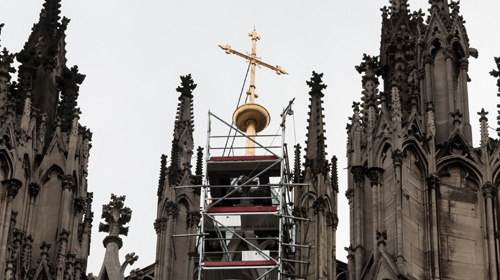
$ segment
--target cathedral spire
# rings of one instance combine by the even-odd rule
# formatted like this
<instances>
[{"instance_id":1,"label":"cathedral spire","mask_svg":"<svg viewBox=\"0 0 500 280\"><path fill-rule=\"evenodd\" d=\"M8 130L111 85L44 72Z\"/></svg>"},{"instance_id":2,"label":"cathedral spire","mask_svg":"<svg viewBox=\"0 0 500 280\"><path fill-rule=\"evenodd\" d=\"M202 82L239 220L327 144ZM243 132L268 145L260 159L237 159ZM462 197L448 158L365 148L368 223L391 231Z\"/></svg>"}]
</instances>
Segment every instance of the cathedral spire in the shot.
<instances>
[{"instance_id":1,"label":"cathedral spire","mask_svg":"<svg viewBox=\"0 0 500 280\"><path fill-rule=\"evenodd\" d=\"M60 1L62 0L46 0L44 4L43 5L44 9L43 9L40 17L40 21L43 21L47 29L51 29L55 30L59 25L60 15L60 8L61 6Z\"/></svg>"},{"instance_id":2,"label":"cathedral spire","mask_svg":"<svg viewBox=\"0 0 500 280\"><path fill-rule=\"evenodd\" d=\"M32 31L22 50L15 56L20 63L18 79L20 85L13 97L13 101L17 106L18 113L22 112L26 98L30 98L33 108L38 111L37 118L39 122L42 115L46 114L46 126L51 132L56 124L57 112L60 97L57 82L57 77L62 75L66 67L65 32L70 19L60 17L61 0L46 0L40 13L39 21L33 26ZM46 144L50 143L51 133L48 133L44 138ZM67 124L72 121L73 112L70 112L70 120L65 123Z\"/></svg>"},{"instance_id":3,"label":"cathedral spire","mask_svg":"<svg viewBox=\"0 0 500 280\"><path fill-rule=\"evenodd\" d=\"M311 80L306 82L311 89L309 92L311 101L308 124L307 142L305 160L306 167L310 167L314 174L325 173L326 151L325 136L323 108L322 107L323 99L324 95L322 91L327 87L322 81L323 73L319 74L313 71Z\"/></svg>"},{"instance_id":4,"label":"cathedral spire","mask_svg":"<svg viewBox=\"0 0 500 280\"><path fill-rule=\"evenodd\" d=\"M181 85L175 90L180 93L176 119L174 126L174 135L172 143L171 158L171 164L169 171L170 184L173 185L179 184L183 177L186 171L191 176L191 158L193 154L193 149L194 145L193 138L194 125L193 120L193 97L192 93L196 86L190 74L181 77Z\"/></svg>"}]
</instances>

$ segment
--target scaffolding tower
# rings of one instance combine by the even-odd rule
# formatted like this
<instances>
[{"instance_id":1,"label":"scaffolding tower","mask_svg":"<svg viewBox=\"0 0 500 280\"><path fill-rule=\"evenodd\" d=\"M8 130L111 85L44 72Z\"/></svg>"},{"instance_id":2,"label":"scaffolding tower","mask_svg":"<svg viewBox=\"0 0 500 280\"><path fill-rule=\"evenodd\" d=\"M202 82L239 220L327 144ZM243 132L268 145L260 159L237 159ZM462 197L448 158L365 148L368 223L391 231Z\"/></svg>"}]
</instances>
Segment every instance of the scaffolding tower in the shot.
<instances>
[{"instance_id":1,"label":"scaffolding tower","mask_svg":"<svg viewBox=\"0 0 500 280\"><path fill-rule=\"evenodd\" d=\"M295 224L297 220L311 220L292 216L294 198L293 187L306 184L293 183L288 159L287 146L285 142L285 129L286 109L282 115L283 121L278 134L249 136L210 112L208 116L208 123L204 178L201 194L201 218L198 245L199 259L198 280L260 279L265 280L290 279L305 279L305 276L297 275L293 272L298 265L309 265L309 261L295 259L296 249L311 250L312 246L295 241ZM240 155L246 148L243 142L250 138L255 144L255 155ZM229 134L224 135L215 133L211 131L226 131L229 127ZM226 128L221 130L212 130L212 119L215 126Z\"/></svg>"}]
</instances>

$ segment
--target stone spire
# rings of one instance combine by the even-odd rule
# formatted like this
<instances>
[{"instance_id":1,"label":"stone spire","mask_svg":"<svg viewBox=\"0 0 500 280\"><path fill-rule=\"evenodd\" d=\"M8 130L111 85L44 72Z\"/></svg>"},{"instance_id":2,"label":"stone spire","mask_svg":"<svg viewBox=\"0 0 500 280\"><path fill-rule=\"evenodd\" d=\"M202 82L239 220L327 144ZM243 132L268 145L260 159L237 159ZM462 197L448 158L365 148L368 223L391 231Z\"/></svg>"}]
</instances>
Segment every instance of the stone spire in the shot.
<instances>
[{"instance_id":1,"label":"stone spire","mask_svg":"<svg viewBox=\"0 0 500 280\"><path fill-rule=\"evenodd\" d=\"M311 80L306 82L311 89L309 92L311 104L310 107L308 123L308 133L306 134L307 140L305 160L306 167L310 167L313 174L325 173L327 169L325 169L326 156L326 152L325 150L326 146L325 142L326 138L325 136L323 108L322 105L324 95L322 91L327 87L322 80L323 74L319 74L313 71Z\"/></svg>"},{"instance_id":2,"label":"stone spire","mask_svg":"<svg viewBox=\"0 0 500 280\"><path fill-rule=\"evenodd\" d=\"M20 86L16 98L18 111L21 111L27 97L31 97L32 107L39 111L39 121L42 114L46 114L46 124L50 132L56 123L56 113L59 101L59 90L56 82L56 77L62 75L63 70L66 66L65 33L69 19L65 18L60 19L60 0L46 0L41 11L39 21L32 27L32 32L23 48L17 55L17 59L20 63L18 79ZM50 134L46 136L45 142L49 143Z\"/></svg>"},{"instance_id":3,"label":"stone spire","mask_svg":"<svg viewBox=\"0 0 500 280\"><path fill-rule=\"evenodd\" d=\"M379 61L379 57L374 55L374 57L364 54L362 63L354 68L361 74L364 73L362 77L363 97L362 96L363 106L363 115L364 119L363 124L365 125L364 129L370 134L374 132L373 131L378 114L378 99L380 98L379 93L378 86L379 84L378 77L382 72L380 68Z\"/></svg>"},{"instance_id":4,"label":"stone spire","mask_svg":"<svg viewBox=\"0 0 500 280\"><path fill-rule=\"evenodd\" d=\"M158 203L160 202L163 195L163 189L165 185L165 180L167 172L167 156L164 154L162 154L161 158L160 173L158 187L157 193L158 199Z\"/></svg>"},{"instance_id":5,"label":"stone spire","mask_svg":"<svg viewBox=\"0 0 500 280\"><path fill-rule=\"evenodd\" d=\"M296 222L296 240L299 245L312 245L315 249L311 251L305 250L297 250L296 259L304 260L311 259L317 260L310 265L298 265L294 274L301 275L306 279L334 279L336 274L335 255L332 245L335 244L335 238L338 221L337 210L337 193L338 189L336 169L336 157L331 158L334 164L330 165L326 157L326 146L325 127L323 111L323 90L327 87L322 80L323 74L319 74L313 71L311 80L306 82L310 89L309 93L310 97L309 114L305 155L304 171L300 173L300 145L296 146L294 166L294 182L307 183L309 187L294 187L294 207L293 212L295 216L312 219L311 226L309 231L309 223L304 220Z\"/></svg>"},{"instance_id":6,"label":"stone spire","mask_svg":"<svg viewBox=\"0 0 500 280\"><path fill-rule=\"evenodd\" d=\"M177 115L174 126L174 131L171 154L171 164L169 168L169 173L170 185L178 185L185 176L186 175L190 176L192 172L191 169L191 158L193 154L194 141L193 140L194 125L193 118L193 97L192 93L196 86L190 74L181 77L181 85L175 90L180 93L177 111Z\"/></svg>"},{"instance_id":7,"label":"stone spire","mask_svg":"<svg viewBox=\"0 0 500 280\"><path fill-rule=\"evenodd\" d=\"M80 84L84 81L85 75L79 73L78 66L74 66L70 69L64 66L62 73L62 75L57 77L56 79L58 86L61 91L61 100L59 104L58 111L58 116L61 120L62 124L61 129L64 133L71 129L73 120L77 109L77 100L79 93L79 88Z\"/></svg>"}]
</instances>

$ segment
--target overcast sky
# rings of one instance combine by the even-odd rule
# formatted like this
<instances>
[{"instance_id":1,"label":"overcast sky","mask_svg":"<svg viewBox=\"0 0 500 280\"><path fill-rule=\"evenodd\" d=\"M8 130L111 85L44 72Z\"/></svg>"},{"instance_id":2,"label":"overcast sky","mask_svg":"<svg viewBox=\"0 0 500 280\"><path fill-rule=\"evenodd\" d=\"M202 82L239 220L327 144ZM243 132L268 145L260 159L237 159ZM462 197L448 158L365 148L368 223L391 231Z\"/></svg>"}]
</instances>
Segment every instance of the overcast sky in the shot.
<instances>
[{"instance_id":1,"label":"overcast sky","mask_svg":"<svg viewBox=\"0 0 500 280\"><path fill-rule=\"evenodd\" d=\"M332 1L275 0L271 1L199 0L190 1L62 0L62 15L71 19L66 34L68 67L76 64L87 77L81 87L78 105L82 111L80 122L92 130L93 135L88 177L89 191L94 193L94 226L88 272L98 273L104 256L102 240L106 235L97 231L103 204L108 202L111 193L127 196L126 203L133 211L129 234L121 250L121 261L126 253L136 252L140 258L133 267L144 267L154 262L156 237L153 224L156 217L157 191L161 153L169 155L178 94L175 90L180 83L179 76L191 73L198 86L194 92L195 122L195 146L205 146L208 110L230 122L244 80L247 64L239 57L226 54L216 46L227 43L240 52L251 52L251 41L247 34L255 27L261 38L257 45L257 55L270 65L279 65L290 74L279 76L269 69L257 69L257 102L267 107L272 119L266 133L275 133L279 126L279 114L292 98L296 98L293 118L288 119L287 142L290 148L297 143L304 145L308 104L308 88L305 82L310 79L313 70L324 74L324 83L328 85L324 98L328 150L328 158L335 154L339 159L339 212L340 222L337 234L337 258L346 262L344 247L348 247L348 206L344 194L346 189L345 126L351 111L352 101L359 101L361 96L361 77L353 68L361 62L362 54L379 55L381 20L380 8L390 4L388 0ZM478 111L483 107L490 112L490 126L496 128L496 80L487 74L495 65L492 56L500 56L500 37L498 33L498 14L500 2L496 0L474 0L461 3L461 12L465 19L471 46L479 50L479 60L471 59L469 91L471 119L474 135L474 145L478 146ZM12 52L18 52L27 40L33 24L38 21L43 0L0 0L0 23L4 22L0 44ZM428 11L427 0L410 0L410 9ZM492 129L489 135L497 136Z\"/></svg>"}]
</instances>

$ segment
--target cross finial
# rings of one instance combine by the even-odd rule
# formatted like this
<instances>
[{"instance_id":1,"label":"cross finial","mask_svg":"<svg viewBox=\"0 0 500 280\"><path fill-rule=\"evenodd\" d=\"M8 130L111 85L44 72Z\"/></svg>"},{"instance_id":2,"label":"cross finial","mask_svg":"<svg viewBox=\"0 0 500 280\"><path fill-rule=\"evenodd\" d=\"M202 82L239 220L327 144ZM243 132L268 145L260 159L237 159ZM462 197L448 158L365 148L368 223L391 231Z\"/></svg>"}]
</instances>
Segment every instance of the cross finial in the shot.
<instances>
[{"instance_id":1,"label":"cross finial","mask_svg":"<svg viewBox=\"0 0 500 280\"><path fill-rule=\"evenodd\" d=\"M248 33L249 37L251 37L252 43L252 51L250 56L239 52L234 50L228 45L223 46L221 45L218 46L228 54L232 53L237 55L246 59L250 62L251 66L251 76L250 89L246 92L250 97L249 103L255 103L255 98L259 97L255 92L255 66L257 65L264 66L270 69L276 71L277 75L285 74L289 74L283 70L280 66L272 66L258 59L256 53L256 41L262 39L257 34L255 27L252 32Z\"/></svg>"},{"instance_id":2,"label":"cross finial","mask_svg":"<svg viewBox=\"0 0 500 280\"><path fill-rule=\"evenodd\" d=\"M191 98L193 97L192 93L193 91L197 86L197 84L195 84L191 76L191 74L187 74L189 75L179 77L181 78L181 86L177 87L176 90L176 91L181 93L184 96Z\"/></svg>"},{"instance_id":3,"label":"cross finial","mask_svg":"<svg viewBox=\"0 0 500 280\"><path fill-rule=\"evenodd\" d=\"M103 206L103 210L102 217L106 223L100 223L99 228L99 232L108 232L109 236L128 235L128 227L123 227L126 223L130 222L132 211L129 207L124 207L125 196L117 196L112 193L110 203Z\"/></svg>"},{"instance_id":4,"label":"cross finial","mask_svg":"<svg viewBox=\"0 0 500 280\"><path fill-rule=\"evenodd\" d=\"M314 95L318 95L321 97L325 96L324 95L321 91L327 87L322 81L323 73L319 74L314 71L313 72L313 76L312 76L310 81L306 81L307 84L311 89L309 93L312 97Z\"/></svg>"},{"instance_id":5,"label":"cross finial","mask_svg":"<svg viewBox=\"0 0 500 280\"><path fill-rule=\"evenodd\" d=\"M485 117L490 113L486 111L485 111L483 107L480 112L476 113L480 116L480 121L484 121L483 120L487 121L488 119Z\"/></svg>"},{"instance_id":6,"label":"cross finial","mask_svg":"<svg viewBox=\"0 0 500 280\"><path fill-rule=\"evenodd\" d=\"M251 40L259 40L261 39L260 36L258 36L256 31L255 26L253 30L253 31L247 34L253 39Z\"/></svg>"}]
</instances>

